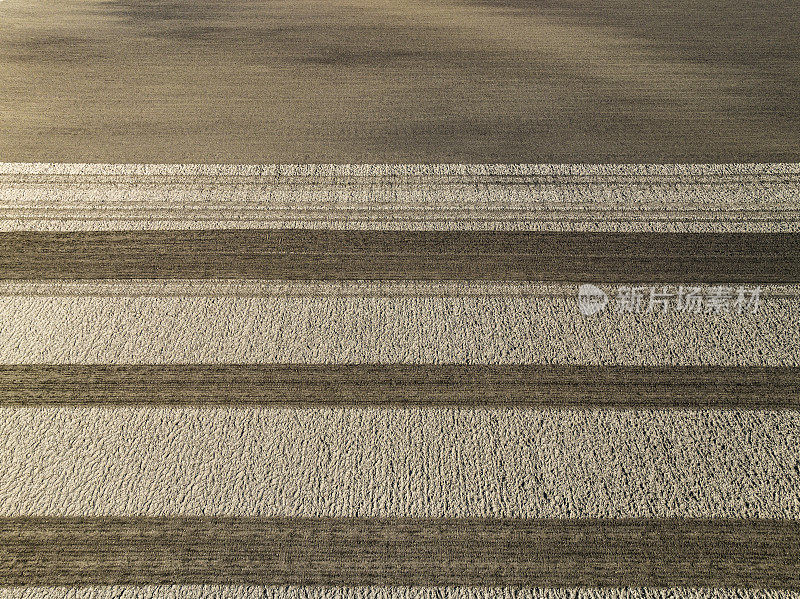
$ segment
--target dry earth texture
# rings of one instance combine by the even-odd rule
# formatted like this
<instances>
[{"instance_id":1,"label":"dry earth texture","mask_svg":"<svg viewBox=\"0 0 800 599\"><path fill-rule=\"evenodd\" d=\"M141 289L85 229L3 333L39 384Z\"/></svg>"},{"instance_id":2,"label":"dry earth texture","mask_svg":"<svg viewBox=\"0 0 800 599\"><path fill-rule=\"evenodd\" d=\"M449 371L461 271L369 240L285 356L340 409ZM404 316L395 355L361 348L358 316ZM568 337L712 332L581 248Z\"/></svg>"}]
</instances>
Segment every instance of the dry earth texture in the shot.
<instances>
[{"instance_id":1,"label":"dry earth texture","mask_svg":"<svg viewBox=\"0 0 800 599\"><path fill-rule=\"evenodd\" d=\"M239 163L534 162L795 162L800 156L800 7L794 0L739 1L657 0L650 2L571 0L270 0L262 2L203 0L63 0L7 0L0 5L0 159L7 162L235 162Z\"/></svg>"}]
</instances>

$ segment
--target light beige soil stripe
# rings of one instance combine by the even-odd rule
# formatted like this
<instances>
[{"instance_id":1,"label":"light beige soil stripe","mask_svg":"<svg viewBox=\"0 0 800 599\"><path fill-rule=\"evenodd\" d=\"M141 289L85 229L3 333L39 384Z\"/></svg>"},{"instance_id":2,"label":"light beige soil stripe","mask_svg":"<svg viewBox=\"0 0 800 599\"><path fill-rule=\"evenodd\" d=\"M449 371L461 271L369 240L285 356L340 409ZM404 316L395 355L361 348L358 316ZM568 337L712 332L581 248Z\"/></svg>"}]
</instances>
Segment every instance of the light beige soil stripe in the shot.
<instances>
[{"instance_id":1,"label":"light beige soil stripe","mask_svg":"<svg viewBox=\"0 0 800 599\"><path fill-rule=\"evenodd\" d=\"M169 297L21 296L0 296L0 364L216 364L220 363L379 364L403 363L410 364L574 364L800 366L796 340L800 334L800 302L793 298L765 297L758 313L721 315L680 313L619 314L613 306L591 318L581 315L576 297L472 296L435 297L271 296Z\"/></svg>"},{"instance_id":2,"label":"light beige soil stripe","mask_svg":"<svg viewBox=\"0 0 800 599\"><path fill-rule=\"evenodd\" d=\"M760 410L577 410L517 408L394 408L365 406L316 408L42 407L2 408L0 416L0 516L157 516L198 515L351 517L623 518L627 517L776 518L800 520L800 412Z\"/></svg>"},{"instance_id":3,"label":"light beige soil stripe","mask_svg":"<svg viewBox=\"0 0 800 599\"><path fill-rule=\"evenodd\" d=\"M0 231L43 230L55 231L161 229L274 228L436 230L476 230L781 232L800 231L800 166L796 164L666 165L266 165L261 166L21 164L0 163Z\"/></svg>"},{"instance_id":4,"label":"light beige soil stripe","mask_svg":"<svg viewBox=\"0 0 800 599\"><path fill-rule=\"evenodd\" d=\"M422 298L455 297L560 298L577 299L581 283L501 282L489 281L351 281L234 280L210 279L132 279L64 280L0 280L0 296L30 296L175 297L186 296L219 297L227 296L244 297L348 297L375 298L411 297ZM760 285L760 298L800 299L800 285L770 285ZM631 286L602 285L603 292L614 298ZM696 285L704 297L713 293L714 285ZM663 285L647 283L644 288L654 287L661 292ZM679 289L672 284L667 291L676 294ZM755 288L747 285L748 290Z\"/></svg>"}]
</instances>

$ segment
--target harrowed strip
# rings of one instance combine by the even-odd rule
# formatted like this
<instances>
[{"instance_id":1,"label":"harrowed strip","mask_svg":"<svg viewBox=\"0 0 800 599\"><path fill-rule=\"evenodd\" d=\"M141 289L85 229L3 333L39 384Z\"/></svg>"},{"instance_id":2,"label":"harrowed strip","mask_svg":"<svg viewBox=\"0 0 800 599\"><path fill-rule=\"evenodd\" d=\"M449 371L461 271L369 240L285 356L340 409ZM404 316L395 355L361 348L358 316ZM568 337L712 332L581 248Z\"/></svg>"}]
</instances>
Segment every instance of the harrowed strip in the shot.
<instances>
[{"instance_id":1,"label":"harrowed strip","mask_svg":"<svg viewBox=\"0 0 800 599\"><path fill-rule=\"evenodd\" d=\"M570 588L470 587L437 587L369 586L347 587L293 586L289 585L275 586L227 585L168 585L45 587L0 587L0 598L5 599L195 599L199 597L212 597L216 599L798 599L800 592L774 589L713 588L693 588L689 587L661 588L646 587L632 588Z\"/></svg>"},{"instance_id":2,"label":"harrowed strip","mask_svg":"<svg viewBox=\"0 0 800 599\"><path fill-rule=\"evenodd\" d=\"M800 284L800 235L785 233L614 233L503 231L368 231L227 229L217 230L30 232L0 232L0 279L125 279L152 278L338 280L478 280L616 283L638 283L643 281L662 282Z\"/></svg>"},{"instance_id":3,"label":"harrowed strip","mask_svg":"<svg viewBox=\"0 0 800 599\"><path fill-rule=\"evenodd\" d=\"M544 520L264 519L173 518L25 518L0 520L0 543L7 565L0 573L0 585L162 584L431 585L460 586L639 586L666 587L683 586L800 589L800 524L793 522L744 520Z\"/></svg>"},{"instance_id":4,"label":"harrowed strip","mask_svg":"<svg viewBox=\"0 0 800 599\"><path fill-rule=\"evenodd\" d=\"M564 365L299 365L34 365L0 366L0 405L138 405L233 406L262 405L295 406L380 405L517 406L579 408L680 408L703 407L730 408L800 408L800 368L728 367L644 367Z\"/></svg>"}]
</instances>

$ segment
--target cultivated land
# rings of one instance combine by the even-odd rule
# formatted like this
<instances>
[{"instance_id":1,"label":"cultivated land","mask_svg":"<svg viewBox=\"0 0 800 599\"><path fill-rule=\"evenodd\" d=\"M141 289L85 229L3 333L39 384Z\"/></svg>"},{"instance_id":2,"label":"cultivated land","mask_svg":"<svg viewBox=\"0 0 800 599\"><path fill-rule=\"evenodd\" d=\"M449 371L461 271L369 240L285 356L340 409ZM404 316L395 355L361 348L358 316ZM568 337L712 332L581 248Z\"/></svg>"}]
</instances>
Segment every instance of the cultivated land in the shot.
<instances>
[{"instance_id":1,"label":"cultivated land","mask_svg":"<svg viewBox=\"0 0 800 599\"><path fill-rule=\"evenodd\" d=\"M657 0L650 2L571 0L407 0L273 0L264 2L192 0L137 1L133 0L7 0L0 5L0 161L135 162L765 162L800 161L800 6L792 0L741 1Z\"/></svg>"}]
</instances>

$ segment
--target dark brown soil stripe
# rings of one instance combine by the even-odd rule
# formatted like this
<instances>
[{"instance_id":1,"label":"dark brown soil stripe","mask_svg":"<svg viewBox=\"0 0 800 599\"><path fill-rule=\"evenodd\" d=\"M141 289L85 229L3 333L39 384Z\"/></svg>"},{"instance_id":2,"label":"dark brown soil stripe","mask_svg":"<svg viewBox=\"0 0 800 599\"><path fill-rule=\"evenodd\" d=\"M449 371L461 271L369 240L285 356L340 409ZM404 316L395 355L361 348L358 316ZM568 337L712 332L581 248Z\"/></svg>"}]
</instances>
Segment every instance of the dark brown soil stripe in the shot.
<instances>
[{"instance_id":1,"label":"dark brown soil stripe","mask_svg":"<svg viewBox=\"0 0 800 599\"><path fill-rule=\"evenodd\" d=\"M800 408L800 369L787 367L668 367L592 366L378 365L21 365L0 367L0 405L301 405L386 405L519 406L581 408L725 408L758 409Z\"/></svg>"},{"instance_id":2,"label":"dark brown soil stripe","mask_svg":"<svg viewBox=\"0 0 800 599\"><path fill-rule=\"evenodd\" d=\"M213 230L207 231L166 231L8 232L0 234L0 279L219 278L318 280L528 280L562 282L629 283L640 282L701 283L800 283L800 235L785 233L585 233L462 231Z\"/></svg>"},{"instance_id":3,"label":"dark brown soil stripe","mask_svg":"<svg viewBox=\"0 0 800 599\"><path fill-rule=\"evenodd\" d=\"M446 520L179 518L0 518L0 585L212 584L327 585L521 586L574 587L715 587L800 588L800 523L790 521L666 520Z\"/></svg>"}]
</instances>

